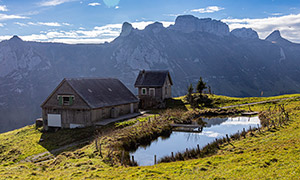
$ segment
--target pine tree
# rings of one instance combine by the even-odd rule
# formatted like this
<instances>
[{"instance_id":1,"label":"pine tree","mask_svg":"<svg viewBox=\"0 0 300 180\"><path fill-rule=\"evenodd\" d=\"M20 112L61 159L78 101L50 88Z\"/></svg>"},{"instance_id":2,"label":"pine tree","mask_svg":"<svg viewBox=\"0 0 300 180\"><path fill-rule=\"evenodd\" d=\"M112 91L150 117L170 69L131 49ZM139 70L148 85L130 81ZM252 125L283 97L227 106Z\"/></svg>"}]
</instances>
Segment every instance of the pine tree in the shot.
<instances>
[{"instance_id":1,"label":"pine tree","mask_svg":"<svg viewBox=\"0 0 300 180\"><path fill-rule=\"evenodd\" d=\"M203 90L207 88L206 84L202 79L202 77L200 77L199 81L198 81L196 89L198 93L200 93L201 96L202 94Z\"/></svg>"},{"instance_id":2,"label":"pine tree","mask_svg":"<svg viewBox=\"0 0 300 180\"><path fill-rule=\"evenodd\" d=\"M192 84L190 84L190 86L188 88L188 93L187 91L186 99L190 105L193 101L193 94L192 96L193 92L194 89Z\"/></svg>"}]
</instances>

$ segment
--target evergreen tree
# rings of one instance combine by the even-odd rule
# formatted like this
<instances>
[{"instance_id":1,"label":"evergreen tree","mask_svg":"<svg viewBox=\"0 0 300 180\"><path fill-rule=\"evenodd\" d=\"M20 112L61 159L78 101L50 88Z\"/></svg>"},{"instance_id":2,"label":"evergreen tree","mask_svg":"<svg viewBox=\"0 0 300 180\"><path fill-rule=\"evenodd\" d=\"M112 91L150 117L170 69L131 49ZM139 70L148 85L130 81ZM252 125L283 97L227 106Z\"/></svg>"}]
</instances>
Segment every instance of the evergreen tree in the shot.
<instances>
[{"instance_id":1,"label":"evergreen tree","mask_svg":"<svg viewBox=\"0 0 300 180\"><path fill-rule=\"evenodd\" d=\"M192 96L193 92L194 89L192 84L190 84L189 88L188 86L188 91L186 97L187 102L190 104L193 102L193 94Z\"/></svg>"},{"instance_id":2,"label":"evergreen tree","mask_svg":"<svg viewBox=\"0 0 300 180\"><path fill-rule=\"evenodd\" d=\"M207 88L206 84L202 79L202 77L200 77L199 81L198 81L196 89L198 93L200 93L201 96L202 94L203 90Z\"/></svg>"}]
</instances>

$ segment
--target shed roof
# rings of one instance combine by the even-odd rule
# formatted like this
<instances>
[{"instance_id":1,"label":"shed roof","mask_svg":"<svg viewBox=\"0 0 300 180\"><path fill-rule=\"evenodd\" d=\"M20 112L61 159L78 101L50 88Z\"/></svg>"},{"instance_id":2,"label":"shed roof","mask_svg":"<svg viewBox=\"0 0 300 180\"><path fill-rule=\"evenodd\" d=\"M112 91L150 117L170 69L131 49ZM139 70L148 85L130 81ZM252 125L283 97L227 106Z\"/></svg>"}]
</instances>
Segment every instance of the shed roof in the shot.
<instances>
[{"instance_id":1,"label":"shed roof","mask_svg":"<svg viewBox=\"0 0 300 180\"><path fill-rule=\"evenodd\" d=\"M97 108L109 106L113 106L118 105L131 103L138 102L137 98L120 80L112 78L101 78L103 79L95 78L82 78L78 79L65 79L77 93L88 103L91 108Z\"/></svg>"},{"instance_id":2,"label":"shed roof","mask_svg":"<svg viewBox=\"0 0 300 180\"><path fill-rule=\"evenodd\" d=\"M140 71L135 83L135 87L162 87L168 77L171 84L172 85L173 85L172 80L170 76L169 71L165 70L164 71L160 70L160 71L155 70L147 71L143 70L141 71Z\"/></svg>"},{"instance_id":3,"label":"shed roof","mask_svg":"<svg viewBox=\"0 0 300 180\"><path fill-rule=\"evenodd\" d=\"M60 84L54 91L55 92L59 86L64 83L68 83L77 94L92 108L99 108L104 107L113 106L138 102L137 98L120 80L112 78L73 78L71 79L64 79ZM42 106L48 101L46 100Z\"/></svg>"}]
</instances>

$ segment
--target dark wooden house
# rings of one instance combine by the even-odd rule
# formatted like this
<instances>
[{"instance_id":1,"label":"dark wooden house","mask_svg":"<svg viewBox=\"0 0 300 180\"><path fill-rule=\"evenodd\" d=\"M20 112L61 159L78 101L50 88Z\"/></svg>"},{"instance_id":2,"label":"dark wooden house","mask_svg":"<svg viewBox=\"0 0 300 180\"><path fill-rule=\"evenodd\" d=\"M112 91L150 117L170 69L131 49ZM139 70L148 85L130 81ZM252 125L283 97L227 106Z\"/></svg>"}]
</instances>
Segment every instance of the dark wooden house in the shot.
<instances>
[{"instance_id":1,"label":"dark wooden house","mask_svg":"<svg viewBox=\"0 0 300 180\"><path fill-rule=\"evenodd\" d=\"M141 108L145 108L158 107L163 104L164 100L172 97L172 92L171 87L173 84L169 71L156 71L150 70L152 71L141 70L143 71L140 71L135 83L135 87L138 88L138 96L140 100L140 106Z\"/></svg>"},{"instance_id":2,"label":"dark wooden house","mask_svg":"<svg viewBox=\"0 0 300 180\"><path fill-rule=\"evenodd\" d=\"M95 78L81 78L79 79L64 79L41 105L42 109L42 115L44 126L46 130L50 127L72 128L90 126L99 121L110 118L115 118L121 115L137 112L138 110L138 100L134 94L120 81L118 79L108 78L103 79Z\"/></svg>"}]
</instances>

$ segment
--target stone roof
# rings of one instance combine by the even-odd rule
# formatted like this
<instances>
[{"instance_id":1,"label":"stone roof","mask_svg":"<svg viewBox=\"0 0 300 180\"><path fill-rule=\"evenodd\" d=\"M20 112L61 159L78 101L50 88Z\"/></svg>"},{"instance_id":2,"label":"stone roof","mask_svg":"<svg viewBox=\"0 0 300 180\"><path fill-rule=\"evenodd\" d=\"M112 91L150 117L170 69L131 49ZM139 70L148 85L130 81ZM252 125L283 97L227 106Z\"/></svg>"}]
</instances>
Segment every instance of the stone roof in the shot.
<instances>
[{"instance_id":1,"label":"stone roof","mask_svg":"<svg viewBox=\"0 0 300 180\"><path fill-rule=\"evenodd\" d=\"M170 81L171 85L173 85L169 72L170 71L153 71L155 70L147 71L144 70L140 71L135 83L135 87L162 87L164 84L167 78L168 77Z\"/></svg>"}]
</instances>

